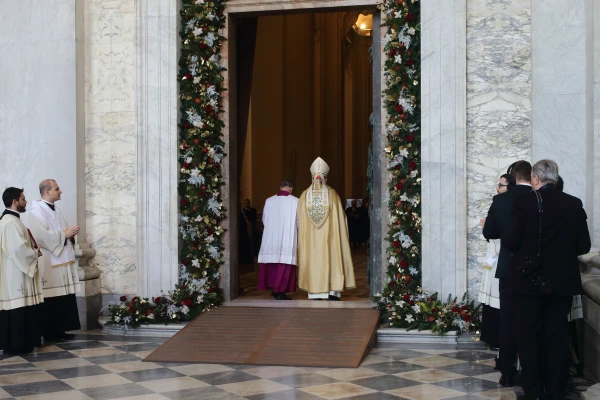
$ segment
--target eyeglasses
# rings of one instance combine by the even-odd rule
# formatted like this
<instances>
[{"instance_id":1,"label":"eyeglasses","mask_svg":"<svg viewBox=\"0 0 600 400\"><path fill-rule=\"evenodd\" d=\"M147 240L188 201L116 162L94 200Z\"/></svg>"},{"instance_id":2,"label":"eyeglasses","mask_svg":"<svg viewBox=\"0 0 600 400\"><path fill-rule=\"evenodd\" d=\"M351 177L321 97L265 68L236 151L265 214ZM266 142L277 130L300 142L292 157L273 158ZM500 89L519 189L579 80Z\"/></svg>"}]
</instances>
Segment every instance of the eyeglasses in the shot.
<instances>
[{"instance_id":1,"label":"eyeglasses","mask_svg":"<svg viewBox=\"0 0 600 400\"><path fill-rule=\"evenodd\" d=\"M506 187L509 185L505 184L499 183L496 185L499 187Z\"/></svg>"}]
</instances>

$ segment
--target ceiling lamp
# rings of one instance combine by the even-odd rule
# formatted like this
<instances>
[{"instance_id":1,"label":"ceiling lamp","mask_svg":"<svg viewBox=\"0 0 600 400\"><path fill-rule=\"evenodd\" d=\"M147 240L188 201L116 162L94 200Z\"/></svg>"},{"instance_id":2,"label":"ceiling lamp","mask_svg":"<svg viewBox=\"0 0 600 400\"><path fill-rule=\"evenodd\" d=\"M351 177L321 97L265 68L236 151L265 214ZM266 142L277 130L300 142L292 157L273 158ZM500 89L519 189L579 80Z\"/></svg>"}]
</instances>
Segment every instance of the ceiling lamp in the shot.
<instances>
[{"instance_id":1,"label":"ceiling lamp","mask_svg":"<svg viewBox=\"0 0 600 400\"><path fill-rule=\"evenodd\" d=\"M371 36L372 26L372 14L365 15L360 13L357 19L353 26L354 31L362 36Z\"/></svg>"}]
</instances>

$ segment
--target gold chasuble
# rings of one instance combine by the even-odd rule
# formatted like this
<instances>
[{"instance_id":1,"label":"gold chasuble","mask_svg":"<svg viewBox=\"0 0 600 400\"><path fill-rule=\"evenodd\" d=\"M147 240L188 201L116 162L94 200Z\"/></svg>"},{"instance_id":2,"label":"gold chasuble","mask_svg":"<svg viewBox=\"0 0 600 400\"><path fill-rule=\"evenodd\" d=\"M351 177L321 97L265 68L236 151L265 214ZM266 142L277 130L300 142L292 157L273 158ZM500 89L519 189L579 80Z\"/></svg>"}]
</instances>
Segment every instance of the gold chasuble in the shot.
<instances>
[{"instance_id":1,"label":"gold chasuble","mask_svg":"<svg viewBox=\"0 0 600 400\"><path fill-rule=\"evenodd\" d=\"M327 294L355 287L355 281L345 209L336 191L326 185L326 180L329 168L321 158L317 158L311 167L313 185L303 192L298 202L298 285L300 289L312 294Z\"/></svg>"}]
</instances>

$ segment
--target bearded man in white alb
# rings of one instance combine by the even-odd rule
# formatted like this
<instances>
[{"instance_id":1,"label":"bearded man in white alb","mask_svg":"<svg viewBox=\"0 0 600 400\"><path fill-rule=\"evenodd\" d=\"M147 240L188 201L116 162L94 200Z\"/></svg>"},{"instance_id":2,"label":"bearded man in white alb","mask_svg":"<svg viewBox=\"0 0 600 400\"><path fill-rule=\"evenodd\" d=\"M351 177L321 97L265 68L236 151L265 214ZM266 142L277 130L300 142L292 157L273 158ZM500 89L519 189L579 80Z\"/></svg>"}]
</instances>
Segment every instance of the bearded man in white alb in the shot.
<instances>
[{"instance_id":1,"label":"bearded man in white alb","mask_svg":"<svg viewBox=\"0 0 600 400\"><path fill-rule=\"evenodd\" d=\"M41 304L43 299L40 275L38 269L38 258L41 254L32 236L21 220L21 213L25 213L27 203L22 189L10 187L3 192L2 199L6 207L0 218L0 348L6 356L32 352L33 348L41 345L41 334L40 319L42 315Z\"/></svg>"},{"instance_id":2,"label":"bearded man in white alb","mask_svg":"<svg viewBox=\"0 0 600 400\"><path fill-rule=\"evenodd\" d=\"M55 180L47 179L40 183L39 189L42 199L34 201L31 207L30 214L26 222L42 250L43 255L40 259L40 267L43 285L45 318L44 323L43 334L45 341L55 341L74 338L75 336L65 332L81 329L75 293L79 291L80 287L74 248L75 241L74 237L79 231L79 226L69 227L61 211L56 207L55 202L61 199L62 192Z\"/></svg>"}]
</instances>

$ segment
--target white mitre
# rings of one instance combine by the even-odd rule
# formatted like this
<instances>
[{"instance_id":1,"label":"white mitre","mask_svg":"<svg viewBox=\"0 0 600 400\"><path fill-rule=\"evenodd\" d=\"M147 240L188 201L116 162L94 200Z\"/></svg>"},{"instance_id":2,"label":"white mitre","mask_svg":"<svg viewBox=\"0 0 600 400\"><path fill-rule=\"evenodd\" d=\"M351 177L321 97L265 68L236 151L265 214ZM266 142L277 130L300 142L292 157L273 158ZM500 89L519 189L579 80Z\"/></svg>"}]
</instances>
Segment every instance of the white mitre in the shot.
<instances>
[{"instance_id":1,"label":"white mitre","mask_svg":"<svg viewBox=\"0 0 600 400\"><path fill-rule=\"evenodd\" d=\"M325 178L327 177L330 170L330 169L327 163L320 157L318 157L312 164L310 168L310 170L313 180L318 177Z\"/></svg>"}]
</instances>

